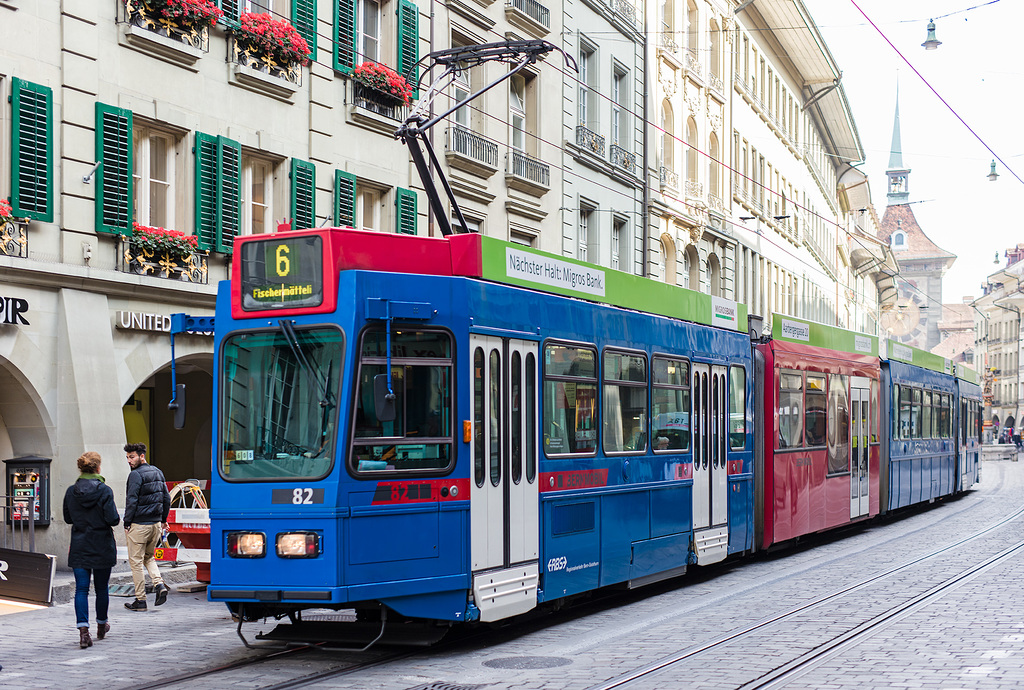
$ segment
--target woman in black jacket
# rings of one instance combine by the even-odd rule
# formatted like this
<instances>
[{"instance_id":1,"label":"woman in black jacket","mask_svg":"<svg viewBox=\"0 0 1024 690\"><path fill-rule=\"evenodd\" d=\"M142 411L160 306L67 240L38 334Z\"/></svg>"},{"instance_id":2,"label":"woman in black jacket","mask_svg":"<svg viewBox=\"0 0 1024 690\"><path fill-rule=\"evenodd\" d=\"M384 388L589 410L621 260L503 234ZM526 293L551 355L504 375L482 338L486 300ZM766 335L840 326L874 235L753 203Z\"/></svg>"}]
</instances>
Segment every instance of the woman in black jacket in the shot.
<instances>
[{"instance_id":1,"label":"woman in black jacket","mask_svg":"<svg viewBox=\"0 0 1024 690\"><path fill-rule=\"evenodd\" d=\"M121 522L114 503L113 493L100 473L101 456L90 450L79 457L77 463L81 474L76 483L67 489L63 505L64 521L72 525L68 563L74 572L76 584L75 601L75 612L80 635L80 647L84 649L93 645L89 631L88 598L90 577L94 583L96 597L97 639L103 639L110 628L107 620L109 601L108 584L111 571L117 560L116 545L112 528Z\"/></svg>"}]
</instances>

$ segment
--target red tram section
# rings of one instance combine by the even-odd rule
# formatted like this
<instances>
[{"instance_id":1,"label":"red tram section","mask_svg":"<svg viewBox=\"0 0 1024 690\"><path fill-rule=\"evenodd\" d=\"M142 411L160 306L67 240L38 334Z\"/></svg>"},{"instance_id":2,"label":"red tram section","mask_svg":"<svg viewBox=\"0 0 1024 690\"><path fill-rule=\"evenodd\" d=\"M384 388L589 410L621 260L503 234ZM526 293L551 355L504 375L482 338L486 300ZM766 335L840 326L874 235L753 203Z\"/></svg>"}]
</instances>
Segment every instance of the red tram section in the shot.
<instances>
[{"instance_id":1,"label":"red tram section","mask_svg":"<svg viewBox=\"0 0 1024 690\"><path fill-rule=\"evenodd\" d=\"M879 391L880 371L878 338L774 313L771 340L758 346L765 359L763 379L765 423L764 427L761 505L755 517L756 542L762 548L871 517L879 513Z\"/></svg>"}]
</instances>

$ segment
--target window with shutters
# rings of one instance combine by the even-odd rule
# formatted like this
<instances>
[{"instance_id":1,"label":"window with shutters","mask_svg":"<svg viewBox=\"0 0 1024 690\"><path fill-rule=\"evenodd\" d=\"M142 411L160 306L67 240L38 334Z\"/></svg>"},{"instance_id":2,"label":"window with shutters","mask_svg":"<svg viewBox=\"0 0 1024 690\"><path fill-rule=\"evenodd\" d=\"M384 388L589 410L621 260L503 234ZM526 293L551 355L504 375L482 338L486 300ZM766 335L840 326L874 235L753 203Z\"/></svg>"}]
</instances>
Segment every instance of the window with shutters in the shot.
<instances>
[{"instance_id":1,"label":"window with shutters","mask_svg":"<svg viewBox=\"0 0 1024 690\"><path fill-rule=\"evenodd\" d=\"M178 136L150 125L136 122L133 128L133 187L134 191L133 206L134 220L143 225L183 230L176 221L176 179L179 173L176 167Z\"/></svg>"},{"instance_id":2,"label":"window with shutters","mask_svg":"<svg viewBox=\"0 0 1024 690\"><path fill-rule=\"evenodd\" d=\"M381 24L381 4L376 0L355 0L355 40L356 52L354 64L359 64L365 62L380 62Z\"/></svg>"},{"instance_id":3,"label":"window with shutters","mask_svg":"<svg viewBox=\"0 0 1024 690\"><path fill-rule=\"evenodd\" d=\"M417 195L414 191L397 187L396 192L396 224L395 229L396 233L416 235L418 227Z\"/></svg>"},{"instance_id":4,"label":"window with shutters","mask_svg":"<svg viewBox=\"0 0 1024 690\"><path fill-rule=\"evenodd\" d=\"M334 183L334 198L333 221L334 225L340 227L358 227L356 220L356 195L357 179L355 175L336 169Z\"/></svg>"},{"instance_id":5,"label":"window with shutters","mask_svg":"<svg viewBox=\"0 0 1024 690\"><path fill-rule=\"evenodd\" d=\"M242 225L241 232L245 235L261 234L275 231L273 208L274 192L274 173L275 163L269 159L251 154L242 154L242 191L241 208Z\"/></svg>"},{"instance_id":6,"label":"window with shutters","mask_svg":"<svg viewBox=\"0 0 1024 690\"><path fill-rule=\"evenodd\" d=\"M10 202L14 216L49 222L53 220L52 90L48 87L38 85L15 78L12 82L11 102L12 164L12 173Z\"/></svg>"},{"instance_id":7,"label":"window with shutters","mask_svg":"<svg viewBox=\"0 0 1024 690\"><path fill-rule=\"evenodd\" d=\"M316 0L219 0L218 4L225 13L225 19L229 21L236 20L241 13L255 13L268 14L275 18L288 20L306 41L314 58L316 57L316 23Z\"/></svg>"},{"instance_id":8,"label":"window with shutters","mask_svg":"<svg viewBox=\"0 0 1024 690\"><path fill-rule=\"evenodd\" d=\"M334 15L333 46L334 68L342 73L349 74L355 66L364 62L376 62L391 66L402 76L409 77L409 71L419 59L419 12L416 4L410 0L334 0ZM415 79L409 79L415 87Z\"/></svg>"}]
</instances>

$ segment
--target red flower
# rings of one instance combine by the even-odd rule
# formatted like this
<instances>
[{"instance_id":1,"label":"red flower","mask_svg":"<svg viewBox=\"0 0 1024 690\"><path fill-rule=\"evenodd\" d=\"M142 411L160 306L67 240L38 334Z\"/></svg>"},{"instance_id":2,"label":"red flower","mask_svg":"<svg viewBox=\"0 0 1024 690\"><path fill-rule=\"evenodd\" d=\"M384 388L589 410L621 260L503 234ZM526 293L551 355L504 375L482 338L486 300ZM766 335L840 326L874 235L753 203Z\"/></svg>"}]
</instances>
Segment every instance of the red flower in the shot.
<instances>
[{"instance_id":1,"label":"red flower","mask_svg":"<svg viewBox=\"0 0 1024 690\"><path fill-rule=\"evenodd\" d=\"M5 222L13 219L13 211L11 206L7 199L0 199L0 222Z\"/></svg>"},{"instance_id":2,"label":"red flower","mask_svg":"<svg viewBox=\"0 0 1024 690\"><path fill-rule=\"evenodd\" d=\"M412 100L412 89L405 78L387 66L371 62L365 62L356 66L353 72L354 79L359 83L367 87L389 95L409 106Z\"/></svg>"},{"instance_id":3,"label":"red flower","mask_svg":"<svg viewBox=\"0 0 1024 690\"><path fill-rule=\"evenodd\" d=\"M279 62L285 64L297 62L303 65L309 65L310 46L290 23L263 13L244 13L240 16L238 29L234 29L236 37L246 48L271 55Z\"/></svg>"},{"instance_id":4,"label":"red flower","mask_svg":"<svg viewBox=\"0 0 1024 690\"><path fill-rule=\"evenodd\" d=\"M157 12L160 16L173 21L183 27L188 27L200 29L214 25L225 13L209 0L144 0L146 5L152 10Z\"/></svg>"},{"instance_id":5,"label":"red flower","mask_svg":"<svg viewBox=\"0 0 1024 690\"><path fill-rule=\"evenodd\" d=\"M160 252L178 256L188 255L197 249L197 237L193 235L187 235L179 231L169 230L159 227L145 226L134 221L131 242L136 248L149 250L155 253Z\"/></svg>"}]
</instances>

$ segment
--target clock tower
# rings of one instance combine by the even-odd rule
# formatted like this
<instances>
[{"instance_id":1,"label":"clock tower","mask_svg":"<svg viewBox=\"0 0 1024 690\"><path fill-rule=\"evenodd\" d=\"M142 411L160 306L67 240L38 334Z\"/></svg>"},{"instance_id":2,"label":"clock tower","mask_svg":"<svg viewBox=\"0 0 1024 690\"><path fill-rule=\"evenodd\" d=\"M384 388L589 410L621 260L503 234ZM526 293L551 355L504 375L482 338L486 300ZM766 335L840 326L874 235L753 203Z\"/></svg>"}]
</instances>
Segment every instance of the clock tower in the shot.
<instances>
[{"instance_id":1,"label":"clock tower","mask_svg":"<svg viewBox=\"0 0 1024 690\"><path fill-rule=\"evenodd\" d=\"M879 238L890 246L899 267L897 282L898 293L896 299L880 306L880 335L929 351L940 343L941 337L938 327L942 317L942 277L956 259L955 255L940 248L930 240L916 219L909 196L910 169L903 163L898 100L897 94L891 153L887 172L888 184L887 204L879 229Z\"/></svg>"}]
</instances>

